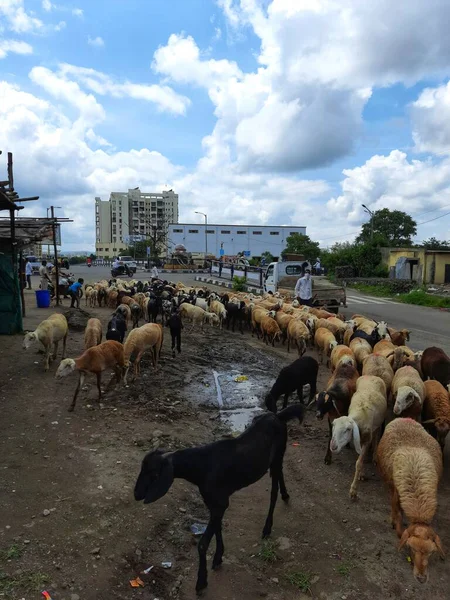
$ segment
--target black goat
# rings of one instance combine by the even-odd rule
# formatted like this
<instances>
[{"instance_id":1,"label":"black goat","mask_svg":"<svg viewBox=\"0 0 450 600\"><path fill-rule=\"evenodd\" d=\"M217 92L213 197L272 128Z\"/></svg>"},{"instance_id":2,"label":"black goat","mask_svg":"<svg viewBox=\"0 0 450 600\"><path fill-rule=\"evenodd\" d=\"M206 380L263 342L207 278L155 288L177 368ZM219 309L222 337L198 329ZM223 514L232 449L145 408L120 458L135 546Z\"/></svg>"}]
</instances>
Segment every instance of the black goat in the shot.
<instances>
[{"instance_id":1,"label":"black goat","mask_svg":"<svg viewBox=\"0 0 450 600\"><path fill-rule=\"evenodd\" d=\"M105 289L101 287L98 291L97 299L99 307L103 306L102 305L102 302L104 302L104 306L106 307L107 303L107 294L106 289Z\"/></svg>"},{"instance_id":2,"label":"black goat","mask_svg":"<svg viewBox=\"0 0 450 600\"><path fill-rule=\"evenodd\" d=\"M376 327L374 329L370 335L365 332L361 330L358 330L353 333L350 339L350 343L353 339L360 338L366 340L371 346L373 348L377 342L381 340L381 336L378 331Z\"/></svg>"},{"instance_id":3,"label":"black goat","mask_svg":"<svg viewBox=\"0 0 450 600\"><path fill-rule=\"evenodd\" d=\"M310 389L309 400L312 401L316 393L317 381L317 377L319 366L317 361L313 358L309 356L305 356L296 360L287 367L282 368L272 388L266 397L265 402L267 409L275 413L277 412L277 401L280 396L284 394L283 409L287 407L289 396L296 391L300 402L303 402L303 388L306 384L310 384Z\"/></svg>"},{"instance_id":4,"label":"black goat","mask_svg":"<svg viewBox=\"0 0 450 600\"><path fill-rule=\"evenodd\" d=\"M147 305L148 309L148 318L149 322L156 323L158 314L161 313L162 315L162 301L161 297L157 296L151 296Z\"/></svg>"},{"instance_id":5,"label":"black goat","mask_svg":"<svg viewBox=\"0 0 450 600\"><path fill-rule=\"evenodd\" d=\"M139 327L139 319L141 315L141 308L139 304L135 303L130 306L132 321L132 328Z\"/></svg>"},{"instance_id":6,"label":"black goat","mask_svg":"<svg viewBox=\"0 0 450 600\"><path fill-rule=\"evenodd\" d=\"M171 343L172 357L175 358L175 345L177 348L178 353L181 353L181 331L183 328L181 317L178 311L173 311L168 319L168 325L170 330L171 336Z\"/></svg>"},{"instance_id":7,"label":"black goat","mask_svg":"<svg viewBox=\"0 0 450 600\"><path fill-rule=\"evenodd\" d=\"M113 313L112 317L108 324L106 336L106 340L111 340L123 343L123 342L127 329L126 321L122 313Z\"/></svg>"},{"instance_id":8,"label":"black goat","mask_svg":"<svg viewBox=\"0 0 450 600\"><path fill-rule=\"evenodd\" d=\"M235 330L235 326L236 320L238 324L239 330L243 335L243 321L245 317L245 309L246 305L244 301L240 301L239 304L228 302L224 305L227 312L227 319L226 321L228 330L231 322L232 329L233 333Z\"/></svg>"},{"instance_id":9,"label":"black goat","mask_svg":"<svg viewBox=\"0 0 450 600\"><path fill-rule=\"evenodd\" d=\"M182 478L198 486L201 495L210 513L209 523L198 545L199 565L196 587L197 593L207 587L207 568L206 555L212 536L216 536L216 550L213 560L213 570L221 566L224 549L222 534L222 520L225 512L229 505L229 497L235 492L254 483L263 477L269 468L272 480L270 506L263 531L263 537L269 536L272 528L274 511L279 489L283 500L287 501L289 497L283 477L283 461L287 440L287 421L296 418L302 423L305 408L296 403L276 415L269 413L265 413L255 418L250 426L237 438L220 440L204 446L170 452L155 450L147 454L143 460L141 470L135 486L134 495L137 501L143 500L145 504L154 502L165 495L171 486L175 478Z\"/></svg>"}]
</instances>

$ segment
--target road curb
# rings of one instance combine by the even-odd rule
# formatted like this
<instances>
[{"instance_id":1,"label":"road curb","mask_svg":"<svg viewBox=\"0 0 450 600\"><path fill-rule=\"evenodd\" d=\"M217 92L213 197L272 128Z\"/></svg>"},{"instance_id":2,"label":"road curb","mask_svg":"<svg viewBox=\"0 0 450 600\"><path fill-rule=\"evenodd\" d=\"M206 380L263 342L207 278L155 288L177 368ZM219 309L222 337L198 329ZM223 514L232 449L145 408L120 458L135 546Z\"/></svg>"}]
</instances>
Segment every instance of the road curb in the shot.
<instances>
[{"instance_id":1,"label":"road curb","mask_svg":"<svg viewBox=\"0 0 450 600\"><path fill-rule=\"evenodd\" d=\"M233 287L232 283L214 279L206 277L196 276L195 279L197 281L221 287L226 287L224 288L232 289ZM246 291L255 294L260 295L263 293L261 289L255 287L244 285Z\"/></svg>"}]
</instances>

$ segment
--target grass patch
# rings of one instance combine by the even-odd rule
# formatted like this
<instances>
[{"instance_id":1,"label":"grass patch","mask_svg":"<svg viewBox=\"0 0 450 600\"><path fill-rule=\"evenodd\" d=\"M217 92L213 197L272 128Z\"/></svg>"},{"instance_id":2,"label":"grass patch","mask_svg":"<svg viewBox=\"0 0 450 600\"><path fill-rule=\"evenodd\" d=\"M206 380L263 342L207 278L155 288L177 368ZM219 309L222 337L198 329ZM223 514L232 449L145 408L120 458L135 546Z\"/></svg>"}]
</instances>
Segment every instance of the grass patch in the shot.
<instances>
[{"instance_id":1,"label":"grass patch","mask_svg":"<svg viewBox=\"0 0 450 600\"><path fill-rule=\"evenodd\" d=\"M5 561L14 559L18 559L22 556L24 548L16 544L12 544L8 549L4 550L0 550L0 559L1 561Z\"/></svg>"},{"instance_id":2,"label":"grass patch","mask_svg":"<svg viewBox=\"0 0 450 600\"><path fill-rule=\"evenodd\" d=\"M391 290L388 286L380 286L360 284L351 284L351 288L364 293L374 296L381 297L388 297L395 296Z\"/></svg>"},{"instance_id":3,"label":"grass patch","mask_svg":"<svg viewBox=\"0 0 450 600\"><path fill-rule=\"evenodd\" d=\"M401 294L397 297L402 303L424 306L442 308L450 308L450 298L446 298L429 294L422 290L414 290L407 294Z\"/></svg>"},{"instance_id":4,"label":"grass patch","mask_svg":"<svg viewBox=\"0 0 450 600\"><path fill-rule=\"evenodd\" d=\"M0 593L4 594L7 597L13 597L11 594L18 590L22 590L30 592L40 592L50 581L50 576L40 572L26 571L28 572L23 572L19 575L9 575L3 572L0 572Z\"/></svg>"},{"instance_id":5,"label":"grass patch","mask_svg":"<svg viewBox=\"0 0 450 600\"><path fill-rule=\"evenodd\" d=\"M277 552L277 544L273 540L269 539L263 542L260 550L257 556L263 560L263 561L268 563L272 563L278 560Z\"/></svg>"},{"instance_id":6,"label":"grass patch","mask_svg":"<svg viewBox=\"0 0 450 600\"><path fill-rule=\"evenodd\" d=\"M287 579L289 583L304 593L307 593L311 591L312 579L313 576L310 572L296 571L287 575Z\"/></svg>"},{"instance_id":7,"label":"grass patch","mask_svg":"<svg viewBox=\"0 0 450 600\"><path fill-rule=\"evenodd\" d=\"M350 561L342 561L336 568L336 572L339 574L344 577L349 577L350 573L354 567L354 564Z\"/></svg>"}]
</instances>

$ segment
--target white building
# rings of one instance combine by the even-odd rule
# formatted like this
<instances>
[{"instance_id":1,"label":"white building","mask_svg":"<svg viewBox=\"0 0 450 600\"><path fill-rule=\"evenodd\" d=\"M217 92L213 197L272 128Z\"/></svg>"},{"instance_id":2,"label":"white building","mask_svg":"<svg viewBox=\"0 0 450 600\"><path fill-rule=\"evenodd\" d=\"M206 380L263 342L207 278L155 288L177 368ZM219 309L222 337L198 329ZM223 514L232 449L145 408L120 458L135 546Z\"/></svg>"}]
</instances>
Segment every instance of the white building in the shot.
<instances>
[{"instance_id":1,"label":"white building","mask_svg":"<svg viewBox=\"0 0 450 600\"><path fill-rule=\"evenodd\" d=\"M171 190L160 192L141 192L138 187L124 192L112 192L108 201L102 201L99 197L95 197L96 241L96 255L102 258L107 257L112 258L126 248L133 239L145 239L150 237L155 227L163 229L166 235L169 222L178 222L178 195Z\"/></svg>"},{"instance_id":2,"label":"white building","mask_svg":"<svg viewBox=\"0 0 450 600\"><path fill-rule=\"evenodd\" d=\"M175 247L180 244L184 245L187 251L193 253L205 253L206 245L208 254L218 257L222 254L234 256L241 252L251 253L246 256L260 256L263 252L268 251L275 257L279 257L286 246L287 237L294 233L306 234L306 227L284 226L239 225L185 224L172 223L169 225L168 240L169 253L173 251Z\"/></svg>"}]
</instances>

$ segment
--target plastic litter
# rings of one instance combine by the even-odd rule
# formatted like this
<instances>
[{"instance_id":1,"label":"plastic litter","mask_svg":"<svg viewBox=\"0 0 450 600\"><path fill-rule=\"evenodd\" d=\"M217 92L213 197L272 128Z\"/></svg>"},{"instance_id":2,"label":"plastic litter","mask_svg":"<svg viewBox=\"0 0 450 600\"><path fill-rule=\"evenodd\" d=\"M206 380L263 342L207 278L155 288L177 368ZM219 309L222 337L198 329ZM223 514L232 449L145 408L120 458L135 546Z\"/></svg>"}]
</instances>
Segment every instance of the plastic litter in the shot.
<instances>
[{"instance_id":1,"label":"plastic litter","mask_svg":"<svg viewBox=\"0 0 450 600\"><path fill-rule=\"evenodd\" d=\"M153 565L145 569L140 573L145 574L151 573L150 572L154 567Z\"/></svg>"},{"instance_id":2,"label":"plastic litter","mask_svg":"<svg viewBox=\"0 0 450 600\"><path fill-rule=\"evenodd\" d=\"M240 383L248 380L248 377L245 375L241 375L234 378L234 381Z\"/></svg>"},{"instance_id":3,"label":"plastic litter","mask_svg":"<svg viewBox=\"0 0 450 600\"><path fill-rule=\"evenodd\" d=\"M47 591L42 591L41 593L43 597L47 600L52 600L51 596L50 595Z\"/></svg>"},{"instance_id":4,"label":"plastic litter","mask_svg":"<svg viewBox=\"0 0 450 600\"><path fill-rule=\"evenodd\" d=\"M132 580L130 580L130 585L135 588L140 587L145 587L145 585L143 581L138 577L136 579Z\"/></svg>"},{"instance_id":5,"label":"plastic litter","mask_svg":"<svg viewBox=\"0 0 450 600\"><path fill-rule=\"evenodd\" d=\"M193 523L190 528L191 532L194 536L199 536L204 534L207 526L203 524L197 523Z\"/></svg>"},{"instance_id":6,"label":"plastic litter","mask_svg":"<svg viewBox=\"0 0 450 600\"><path fill-rule=\"evenodd\" d=\"M297 442L293 442L292 445L294 447L299 447L300 445L301 444Z\"/></svg>"},{"instance_id":7,"label":"plastic litter","mask_svg":"<svg viewBox=\"0 0 450 600\"><path fill-rule=\"evenodd\" d=\"M172 562L162 562L161 565L164 569L170 569L172 566Z\"/></svg>"}]
</instances>

